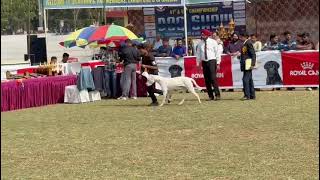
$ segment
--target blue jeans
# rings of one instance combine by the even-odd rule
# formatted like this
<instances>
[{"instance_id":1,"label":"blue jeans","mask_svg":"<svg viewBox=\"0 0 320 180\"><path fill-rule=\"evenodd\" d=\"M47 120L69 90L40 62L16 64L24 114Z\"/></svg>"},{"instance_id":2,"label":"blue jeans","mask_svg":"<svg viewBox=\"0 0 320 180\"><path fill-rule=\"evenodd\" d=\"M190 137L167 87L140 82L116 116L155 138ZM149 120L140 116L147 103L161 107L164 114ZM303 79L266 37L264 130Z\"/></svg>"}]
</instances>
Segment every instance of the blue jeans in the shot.
<instances>
[{"instance_id":1,"label":"blue jeans","mask_svg":"<svg viewBox=\"0 0 320 180\"><path fill-rule=\"evenodd\" d=\"M107 94L107 96L111 97L116 98L117 92L116 94L117 89L116 72L114 71L105 71L105 90Z\"/></svg>"}]
</instances>

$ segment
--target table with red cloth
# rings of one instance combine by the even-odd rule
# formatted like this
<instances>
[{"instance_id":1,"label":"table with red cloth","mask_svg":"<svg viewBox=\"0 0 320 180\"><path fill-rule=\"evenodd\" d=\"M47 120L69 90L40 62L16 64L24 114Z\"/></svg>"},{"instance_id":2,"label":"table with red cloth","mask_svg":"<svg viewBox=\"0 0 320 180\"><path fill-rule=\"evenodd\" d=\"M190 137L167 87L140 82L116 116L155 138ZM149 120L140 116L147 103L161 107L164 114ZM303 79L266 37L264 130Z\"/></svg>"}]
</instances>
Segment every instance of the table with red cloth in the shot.
<instances>
[{"instance_id":1,"label":"table with red cloth","mask_svg":"<svg viewBox=\"0 0 320 180\"><path fill-rule=\"evenodd\" d=\"M38 67L30 67L26 68L20 69L17 70L17 74L24 74L25 72L32 73L36 73L36 71Z\"/></svg>"},{"instance_id":2,"label":"table with red cloth","mask_svg":"<svg viewBox=\"0 0 320 180\"><path fill-rule=\"evenodd\" d=\"M70 75L66 76L56 76L44 77L32 79L16 80L12 80L5 82L1 82L1 112L27 108L43 106L52 104L63 103L64 101L64 97L65 87L71 85L76 85L77 77L76 75ZM137 97L146 97L147 95L146 79L140 74L137 74ZM122 73L117 73L117 95L121 97L120 78Z\"/></svg>"},{"instance_id":3,"label":"table with red cloth","mask_svg":"<svg viewBox=\"0 0 320 180\"><path fill-rule=\"evenodd\" d=\"M82 68L84 66L90 66L91 68L92 69L93 69L97 66L103 66L106 64L104 62L100 61L94 61L90 62L91 61L87 62L81 63Z\"/></svg>"},{"instance_id":4,"label":"table with red cloth","mask_svg":"<svg viewBox=\"0 0 320 180\"><path fill-rule=\"evenodd\" d=\"M82 66L90 66L92 69L96 67L97 66L105 65L105 63L101 61L91 61L87 62L80 63L81 65ZM19 69L17 70L17 74L23 74L27 72L32 73L36 73L37 68L39 67L37 66L31 66L31 67ZM75 62L70 62L72 63L68 63L71 64Z\"/></svg>"},{"instance_id":5,"label":"table with red cloth","mask_svg":"<svg viewBox=\"0 0 320 180\"><path fill-rule=\"evenodd\" d=\"M17 80L13 80L6 82L1 82L1 112L33 107L35 107L53 104L60 103L64 103L64 95L65 87L71 85L75 85L77 78L75 75L71 75L67 76L58 76L46 77L31 79Z\"/></svg>"},{"instance_id":6,"label":"table with red cloth","mask_svg":"<svg viewBox=\"0 0 320 180\"><path fill-rule=\"evenodd\" d=\"M31 79L17 80L13 80L6 82L1 82L1 111L8 111L27 108L48 105L52 104L63 103L64 99L64 91L66 86L72 85L76 85L77 77L76 75L66 75L62 76L54 76ZM137 73L137 97L146 97L147 95L146 79L142 75ZM123 65L119 64L116 71L117 73L117 95L121 96L120 80L123 69ZM88 62L81 63L81 66L89 66L93 69L97 66L105 65L105 63L101 61L90 61ZM35 73L38 67L35 66L27 68L17 70L17 74L24 74L24 72ZM141 66L137 65L137 69L139 70Z\"/></svg>"},{"instance_id":7,"label":"table with red cloth","mask_svg":"<svg viewBox=\"0 0 320 180\"><path fill-rule=\"evenodd\" d=\"M92 61L84 62L80 63L81 67L88 66L90 66L92 70L93 69L98 66L104 66L105 64L105 62L98 60L94 61ZM19 69L17 70L17 74L23 74L27 72L32 73L36 73L38 66L31 66L31 67ZM117 73L121 73L123 70L123 64L118 64L116 69ZM137 64L137 71L140 71L141 65L139 64ZM74 63L64 63L67 65L71 65ZM65 72L66 75L71 74L73 73ZM78 63L77 61L76 63Z\"/></svg>"}]
</instances>

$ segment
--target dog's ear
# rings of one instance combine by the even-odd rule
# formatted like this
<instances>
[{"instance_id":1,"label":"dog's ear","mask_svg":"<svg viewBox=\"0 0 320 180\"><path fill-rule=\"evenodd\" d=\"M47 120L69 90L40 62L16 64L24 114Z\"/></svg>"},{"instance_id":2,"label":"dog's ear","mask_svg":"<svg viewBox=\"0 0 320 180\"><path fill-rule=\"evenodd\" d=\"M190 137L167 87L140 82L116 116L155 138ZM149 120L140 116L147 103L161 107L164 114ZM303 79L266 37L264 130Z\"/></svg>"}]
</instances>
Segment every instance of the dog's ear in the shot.
<instances>
[{"instance_id":1,"label":"dog's ear","mask_svg":"<svg viewBox=\"0 0 320 180\"><path fill-rule=\"evenodd\" d=\"M266 64L265 62L264 69L268 70L267 69L273 68L271 67L278 69L280 68L280 66L278 62L274 61L268 61Z\"/></svg>"},{"instance_id":2,"label":"dog's ear","mask_svg":"<svg viewBox=\"0 0 320 180\"><path fill-rule=\"evenodd\" d=\"M180 66L176 65L172 65L171 67L170 65L169 72L173 72Z\"/></svg>"},{"instance_id":3,"label":"dog's ear","mask_svg":"<svg viewBox=\"0 0 320 180\"><path fill-rule=\"evenodd\" d=\"M270 62L269 60L266 64L265 62L264 69L266 70L270 68Z\"/></svg>"},{"instance_id":4,"label":"dog's ear","mask_svg":"<svg viewBox=\"0 0 320 180\"><path fill-rule=\"evenodd\" d=\"M274 61L270 61L270 66L276 69L279 69L280 66L278 62Z\"/></svg>"}]
</instances>

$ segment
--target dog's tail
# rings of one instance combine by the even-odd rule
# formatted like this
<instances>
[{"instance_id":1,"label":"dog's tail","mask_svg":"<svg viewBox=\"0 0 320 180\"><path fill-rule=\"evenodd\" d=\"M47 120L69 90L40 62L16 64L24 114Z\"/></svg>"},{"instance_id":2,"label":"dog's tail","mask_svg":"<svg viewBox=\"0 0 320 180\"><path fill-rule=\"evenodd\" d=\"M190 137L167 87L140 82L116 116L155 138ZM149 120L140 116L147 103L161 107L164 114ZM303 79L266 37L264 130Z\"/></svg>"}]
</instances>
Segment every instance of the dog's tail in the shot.
<instances>
[{"instance_id":1,"label":"dog's tail","mask_svg":"<svg viewBox=\"0 0 320 180\"><path fill-rule=\"evenodd\" d=\"M194 79L190 78L192 82L195 86L197 90L201 91L202 89L196 82Z\"/></svg>"}]
</instances>

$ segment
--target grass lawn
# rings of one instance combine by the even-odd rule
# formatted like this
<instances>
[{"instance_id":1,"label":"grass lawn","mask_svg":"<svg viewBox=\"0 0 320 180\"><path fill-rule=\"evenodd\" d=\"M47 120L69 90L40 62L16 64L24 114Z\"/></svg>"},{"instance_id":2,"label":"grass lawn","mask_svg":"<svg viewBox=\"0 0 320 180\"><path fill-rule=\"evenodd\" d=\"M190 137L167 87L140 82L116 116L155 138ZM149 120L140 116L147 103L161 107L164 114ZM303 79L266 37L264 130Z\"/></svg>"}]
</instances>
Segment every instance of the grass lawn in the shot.
<instances>
[{"instance_id":1,"label":"grass lawn","mask_svg":"<svg viewBox=\"0 0 320 180\"><path fill-rule=\"evenodd\" d=\"M222 100L217 102L205 102L200 106L191 94L187 94L187 99L183 106L177 106L178 100L162 108L145 106L150 103L149 97L128 101L104 100L93 103L77 105L69 105L63 104L1 113L1 179L151 179L239 179L250 180L262 179L271 180L275 179L296 180L305 179L309 180L318 179L319 173L319 91L263 91L257 93L257 101L240 101L241 92L228 92L222 93ZM178 99L184 94L177 94L172 97ZM202 99L207 98L206 94L201 94Z\"/></svg>"}]
</instances>

